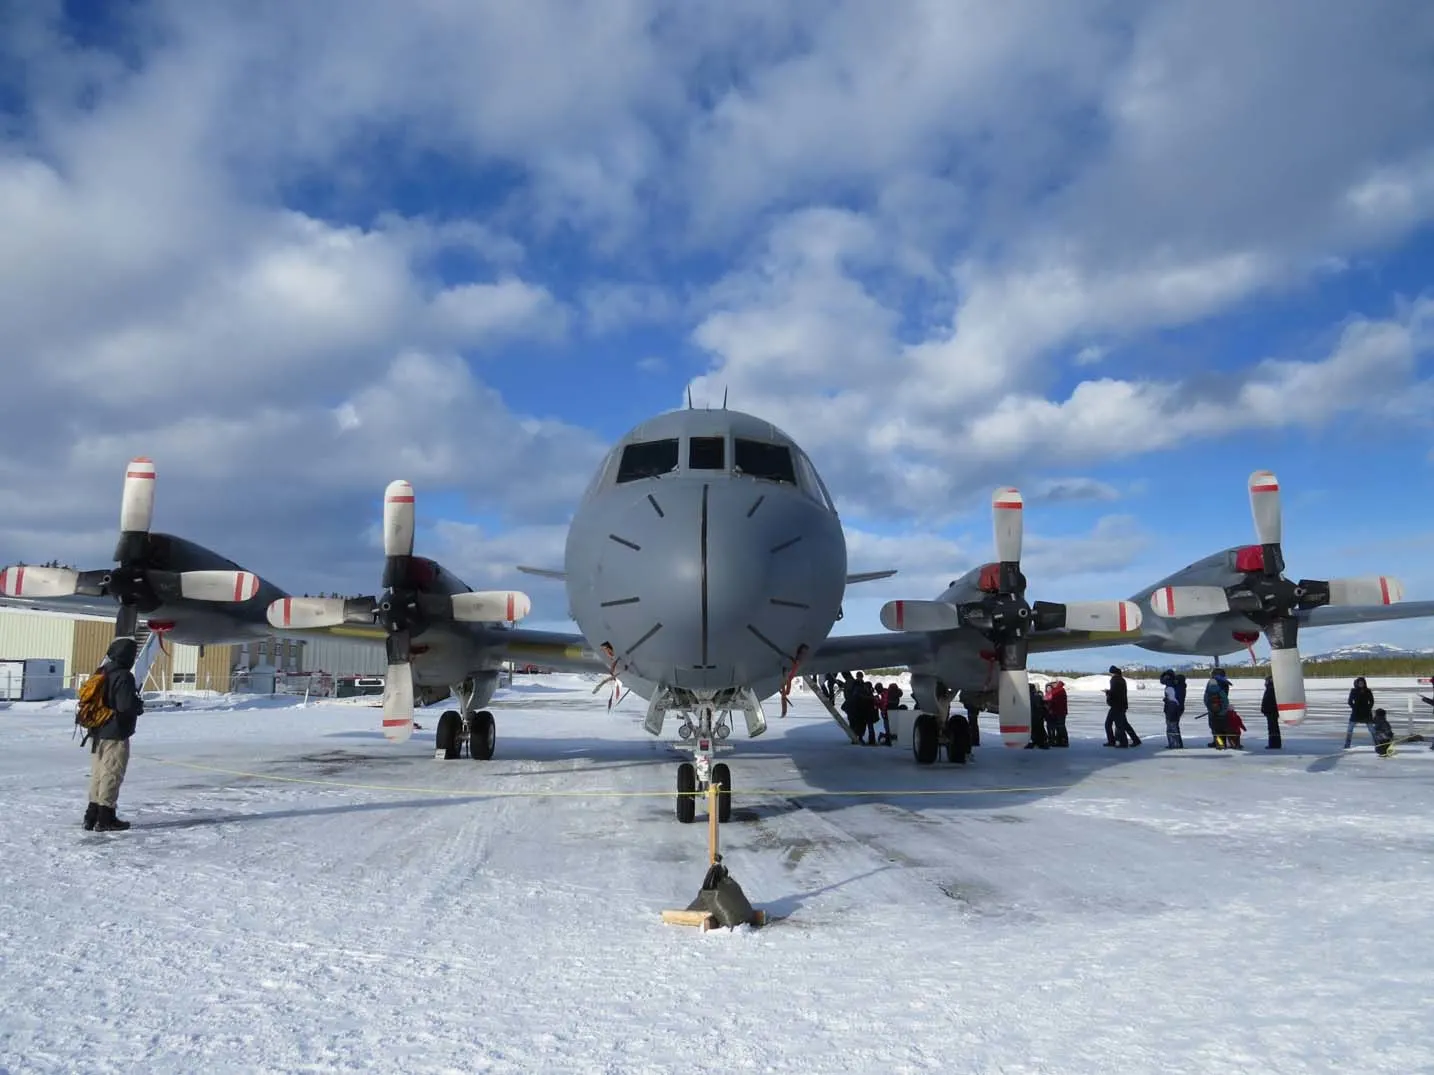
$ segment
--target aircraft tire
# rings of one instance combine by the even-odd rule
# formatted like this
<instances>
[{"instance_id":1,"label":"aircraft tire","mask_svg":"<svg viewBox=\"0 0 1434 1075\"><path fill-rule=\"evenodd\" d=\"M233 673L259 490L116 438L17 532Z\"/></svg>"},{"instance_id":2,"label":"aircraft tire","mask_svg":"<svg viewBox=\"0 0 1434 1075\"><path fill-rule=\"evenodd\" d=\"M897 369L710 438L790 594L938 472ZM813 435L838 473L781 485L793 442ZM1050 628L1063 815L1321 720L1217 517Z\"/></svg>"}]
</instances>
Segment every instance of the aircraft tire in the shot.
<instances>
[{"instance_id":1,"label":"aircraft tire","mask_svg":"<svg viewBox=\"0 0 1434 1075\"><path fill-rule=\"evenodd\" d=\"M697 781L695 765L685 762L679 765L677 773L677 788L676 811L679 822L690 825L695 819L696 798L695 794Z\"/></svg>"},{"instance_id":2,"label":"aircraft tire","mask_svg":"<svg viewBox=\"0 0 1434 1075\"><path fill-rule=\"evenodd\" d=\"M729 822L731 818L732 802L732 784L730 767L724 763L713 765L711 782L718 787L718 822L724 824Z\"/></svg>"},{"instance_id":3,"label":"aircraft tire","mask_svg":"<svg viewBox=\"0 0 1434 1075\"><path fill-rule=\"evenodd\" d=\"M919 715L913 723L912 738L913 754L918 765L930 765L936 761L939 747L936 719L933 715L923 713Z\"/></svg>"},{"instance_id":4,"label":"aircraft tire","mask_svg":"<svg viewBox=\"0 0 1434 1075\"><path fill-rule=\"evenodd\" d=\"M494 755L496 744L496 725L492 712L484 710L474 714L471 721L469 746L471 758L478 761L490 760Z\"/></svg>"},{"instance_id":5,"label":"aircraft tire","mask_svg":"<svg viewBox=\"0 0 1434 1075\"><path fill-rule=\"evenodd\" d=\"M969 727L964 717L954 713L947 720L947 743L946 748L948 762L964 765L971 752Z\"/></svg>"},{"instance_id":6,"label":"aircraft tire","mask_svg":"<svg viewBox=\"0 0 1434 1075\"><path fill-rule=\"evenodd\" d=\"M456 711L450 710L442 713L437 723L435 742L436 749L443 750L445 759L450 760L460 757L460 745L459 738L461 730L461 715Z\"/></svg>"}]
</instances>

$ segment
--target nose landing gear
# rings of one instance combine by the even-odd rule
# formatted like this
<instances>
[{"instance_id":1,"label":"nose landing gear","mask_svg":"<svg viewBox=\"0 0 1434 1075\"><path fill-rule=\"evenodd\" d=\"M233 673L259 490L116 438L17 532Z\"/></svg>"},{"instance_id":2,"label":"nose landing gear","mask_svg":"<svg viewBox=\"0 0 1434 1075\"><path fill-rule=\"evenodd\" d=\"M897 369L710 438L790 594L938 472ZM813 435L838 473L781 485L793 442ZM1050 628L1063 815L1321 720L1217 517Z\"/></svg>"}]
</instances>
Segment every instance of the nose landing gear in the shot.
<instances>
[{"instance_id":1,"label":"nose landing gear","mask_svg":"<svg viewBox=\"0 0 1434 1075\"><path fill-rule=\"evenodd\" d=\"M695 711L686 712L679 733L678 749L692 751L693 762L683 762L678 766L676 809L678 821L687 825L695 820L697 798L706 793L709 787L717 787L717 818L720 824L728 822L731 816L732 784L730 767L725 763L713 762L717 753L732 751L732 747L725 742L731 730L727 712L718 715L713 704L702 703Z\"/></svg>"}]
</instances>

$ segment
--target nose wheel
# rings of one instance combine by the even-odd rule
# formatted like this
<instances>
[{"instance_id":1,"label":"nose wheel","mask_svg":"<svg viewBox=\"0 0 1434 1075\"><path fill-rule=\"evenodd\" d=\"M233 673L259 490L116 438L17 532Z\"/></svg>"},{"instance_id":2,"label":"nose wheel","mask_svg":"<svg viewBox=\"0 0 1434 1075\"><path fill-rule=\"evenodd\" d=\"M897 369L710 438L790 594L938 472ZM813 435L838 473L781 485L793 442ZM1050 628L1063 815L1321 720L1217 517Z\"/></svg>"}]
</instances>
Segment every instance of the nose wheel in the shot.
<instances>
[{"instance_id":1,"label":"nose wheel","mask_svg":"<svg viewBox=\"0 0 1434 1075\"><path fill-rule=\"evenodd\" d=\"M695 819L698 796L704 796L710 787L718 788L717 821L724 824L731 819L732 797L732 778L729 764L713 761L717 751L729 751L733 748L724 742L731 730L724 720L718 719L712 706L702 705L695 715L689 714L679 733L682 740L678 748L693 751L693 761L679 764L677 775L676 811L679 822L690 825Z\"/></svg>"},{"instance_id":2,"label":"nose wheel","mask_svg":"<svg viewBox=\"0 0 1434 1075\"><path fill-rule=\"evenodd\" d=\"M731 768L723 762L711 766L709 779L703 781L699 776L699 766L692 762L685 762L678 766L676 810L679 822L689 824L695 822L697 798L705 796L709 787L715 786L718 790L718 802L717 816L719 823L727 823L731 819L732 797Z\"/></svg>"}]
</instances>

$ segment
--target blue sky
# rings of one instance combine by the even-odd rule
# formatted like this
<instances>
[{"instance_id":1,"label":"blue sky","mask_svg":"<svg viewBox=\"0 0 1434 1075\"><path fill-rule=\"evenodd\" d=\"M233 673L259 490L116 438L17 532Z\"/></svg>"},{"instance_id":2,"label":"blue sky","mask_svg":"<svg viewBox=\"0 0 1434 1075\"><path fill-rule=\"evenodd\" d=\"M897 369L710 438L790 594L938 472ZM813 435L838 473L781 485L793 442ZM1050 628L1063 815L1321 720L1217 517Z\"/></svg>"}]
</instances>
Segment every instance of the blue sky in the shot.
<instances>
[{"instance_id":1,"label":"blue sky","mask_svg":"<svg viewBox=\"0 0 1434 1075\"><path fill-rule=\"evenodd\" d=\"M295 590L372 590L380 575L375 529L382 486L401 475L418 487L425 548L476 585L519 584L514 562L560 563L565 520L607 443L692 392L772 419L804 443L840 503L856 569L898 566L898 578L852 591L842 631L873 631L884 599L925 596L990 554L989 490L1015 483L1027 492L1033 598L1120 597L1204 554L1251 538L1245 477L1265 466L1283 479L1289 573L1312 578L1383 571L1402 576L1409 597L1434 598L1430 482L1434 439L1434 102L1426 88L1434 14L1418 0L1290 0L1257 6L1201 2L793 4L535 0L401 8L375 0L260 6L139 0L124 4L35 3L0 7L0 320L7 391L0 395L0 559L106 562L123 460L146 453L161 469L157 524L206 542ZM1361 639L1434 644L1421 622L1313 634L1307 651ZM541 625L564 622L561 587L523 579Z\"/></svg>"}]
</instances>

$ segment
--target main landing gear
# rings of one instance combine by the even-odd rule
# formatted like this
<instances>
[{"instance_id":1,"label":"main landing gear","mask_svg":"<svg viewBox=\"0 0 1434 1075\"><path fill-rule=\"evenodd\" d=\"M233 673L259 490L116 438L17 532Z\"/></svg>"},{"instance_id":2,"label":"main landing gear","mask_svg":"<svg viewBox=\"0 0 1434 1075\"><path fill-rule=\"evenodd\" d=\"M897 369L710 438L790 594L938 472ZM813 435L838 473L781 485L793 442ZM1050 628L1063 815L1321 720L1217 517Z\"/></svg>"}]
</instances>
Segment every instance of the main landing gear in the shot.
<instances>
[{"instance_id":1,"label":"main landing gear","mask_svg":"<svg viewBox=\"0 0 1434 1075\"><path fill-rule=\"evenodd\" d=\"M488 710L473 711L476 690L469 684L465 684L458 692L463 707L461 711L449 710L442 713L437 724L435 750L435 757L450 760L460 758L466 745L470 757L476 761L490 760L494 755L496 744L496 725L494 715Z\"/></svg>"},{"instance_id":2,"label":"main landing gear","mask_svg":"<svg viewBox=\"0 0 1434 1075\"><path fill-rule=\"evenodd\" d=\"M912 730L912 744L915 761L921 765L932 765L944 749L948 761L958 764L965 764L972 752L970 729L966 717L958 713L951 713L944 719L930 713L919 713L915 719Z\"/></svg>"},{"instance_id":3,"label":"main landing gear","mask_svg":"<svg viewBox=\"0 0 1434 1075\"><path fill-rule=\"evenodd\" d=\"M732 785L730 766L725 763L713 763L716 753L731 751L732 747L725 742L731 731L726 712L719 716L712 705L704 703L684 714L684 723L679 729L678 749L692 751L694 760L678 765L676 811L679 822L686 824L695 821L697 798L714 785L718 790L718 822L725 823L731 819Z\"/></svg>"}]
</instances>

